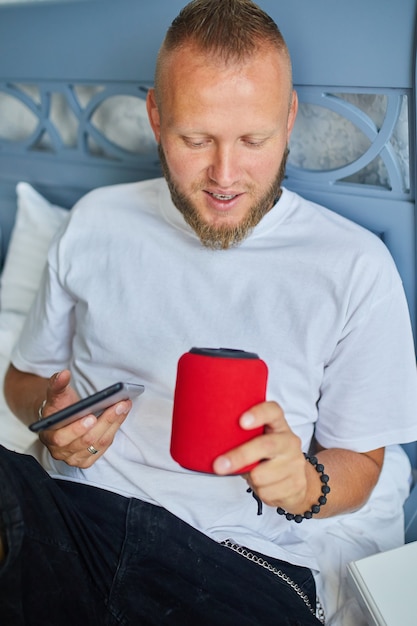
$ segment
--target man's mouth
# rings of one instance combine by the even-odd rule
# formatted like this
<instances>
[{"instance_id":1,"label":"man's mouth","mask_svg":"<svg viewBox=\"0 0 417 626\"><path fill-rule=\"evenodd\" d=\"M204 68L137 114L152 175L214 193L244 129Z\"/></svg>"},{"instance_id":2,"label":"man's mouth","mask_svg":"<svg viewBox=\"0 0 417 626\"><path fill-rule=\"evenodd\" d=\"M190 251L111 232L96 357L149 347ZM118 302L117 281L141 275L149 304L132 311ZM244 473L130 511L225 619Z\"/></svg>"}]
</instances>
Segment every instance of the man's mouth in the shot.
<instances>
[{"instance_id":1,"label":"man's mouth","mask_svg":"<svg viewBox=\"0 0 417 626\"><path fill-rule=\"evenodd\" d=\"M233 194L229 195L223 194L218 194L210 192L208 192L211 196L218 200L224 201L228 201L233 199L237 197L240 194Z\"/></svg>"}]
</instances>

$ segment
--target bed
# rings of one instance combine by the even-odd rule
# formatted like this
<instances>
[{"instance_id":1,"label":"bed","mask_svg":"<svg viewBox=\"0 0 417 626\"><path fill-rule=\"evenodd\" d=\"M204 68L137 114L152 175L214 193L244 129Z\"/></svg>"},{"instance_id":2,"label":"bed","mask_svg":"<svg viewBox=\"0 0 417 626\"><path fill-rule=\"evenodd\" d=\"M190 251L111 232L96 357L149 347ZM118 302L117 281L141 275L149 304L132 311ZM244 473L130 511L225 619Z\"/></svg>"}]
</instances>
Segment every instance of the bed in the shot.
<instances>
[{"instance_id":1,"label":"bed","mask_svg":"<svg viewBox=\"0 0 417 626\"><path fill-rule=\"evenodd\" d=\"M50 240L65 220L74 202L89 190L99 186L154 177L160 174L156 147L145 116L144 99L152 81L156 53L168 25L184 4L183 0L66 0L53 2L0 5L0 266L2 270L0 293L0 377L4 375L11 350L37 288ZM381 13L378 0L352 0L348 3L302 0L278 3L274 0L260 0L259 4L275 18L287 40L293 60L295 85L302 105L292 140L286 186L347 216L378 234L391 251L404 282L415 338L416 334L415 202L416 104L414 35L417 7L416 0L402 0L400 12L395 2L387 3ZM12 416L2 400L0 443L23 452L35 442L33 436ZM407 541L417 539L417 492L413 492L406 504ZM416 444L405 446L415 469L417 465Z\"/></svg>"}]
</instances>

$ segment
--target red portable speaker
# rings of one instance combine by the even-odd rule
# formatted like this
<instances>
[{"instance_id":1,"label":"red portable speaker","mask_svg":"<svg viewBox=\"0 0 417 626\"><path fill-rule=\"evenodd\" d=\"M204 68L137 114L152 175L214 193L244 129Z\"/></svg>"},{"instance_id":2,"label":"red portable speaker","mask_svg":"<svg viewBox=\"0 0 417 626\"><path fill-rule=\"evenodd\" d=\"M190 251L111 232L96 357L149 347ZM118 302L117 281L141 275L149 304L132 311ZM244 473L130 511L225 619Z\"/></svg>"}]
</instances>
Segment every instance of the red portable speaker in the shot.
<instances>
[{"instance_id":1,"label":"red portable speaker","mask_svg":"<svg viewBox=\"0 0 417 626\"><path fill-rule=\"evenodd\" d=\"M263 427L246 431L239 426L239 419L244 412L265 399L268 370L266 364L254 353L229 349L193 348L179 359L175 392L171 441L171 455L179 464L188 469L204 472L213 473L212 465L215 458L263 432ZM239 469L239 473L249 471L254 465Z\"/></svg>"}]
</instances>

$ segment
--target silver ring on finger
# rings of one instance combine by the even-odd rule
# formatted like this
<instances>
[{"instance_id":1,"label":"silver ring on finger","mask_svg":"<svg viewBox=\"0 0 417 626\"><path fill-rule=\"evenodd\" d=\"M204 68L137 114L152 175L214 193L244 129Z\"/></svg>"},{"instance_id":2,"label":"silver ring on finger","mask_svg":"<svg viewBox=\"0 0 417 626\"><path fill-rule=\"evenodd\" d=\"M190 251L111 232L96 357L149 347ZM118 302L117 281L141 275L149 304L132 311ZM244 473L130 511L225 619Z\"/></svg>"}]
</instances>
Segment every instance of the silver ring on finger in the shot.
<instances>
[{"instance_id":1,"label":"silver ring on finger","mask_svg":"<svg viewBox=\"0 0 417 626\"><path fill-rule=\"evenodd\" d=\"M93 455L97 454L99 451L95 448L93 447L95 446L90 445L87 449L88 452Z\"/></svg>"}]
</instances>

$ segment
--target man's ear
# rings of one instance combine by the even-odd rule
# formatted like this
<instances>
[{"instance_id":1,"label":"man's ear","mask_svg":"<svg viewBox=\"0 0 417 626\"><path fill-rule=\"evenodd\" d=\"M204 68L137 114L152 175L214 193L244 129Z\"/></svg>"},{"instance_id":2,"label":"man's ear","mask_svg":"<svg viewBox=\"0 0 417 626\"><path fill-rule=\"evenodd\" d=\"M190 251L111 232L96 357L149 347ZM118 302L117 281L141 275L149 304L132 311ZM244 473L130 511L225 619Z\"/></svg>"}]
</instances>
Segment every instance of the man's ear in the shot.
<instances>
[{"instance_id":1,"label":"man's ear","mask_svg":"<svg viewBox=\"0 0 417 626\"><path fill-rule=\"evenodd\" d=\"M156 100L155 94L155 90L152 88L148 90L146 101L146 104L149 121L153 131L157 143L160 144L160 116L159 111Z\"/></svg>"},{"instance_id":2,"label":"man's ear","mask_svg":"<svg viewBox=\"0 0 417 626\"><path fill-rule=\"evenodd\" d=\"M289 142L290 136L293 129L298 109L298 97L297 93L294 89L292 93L287 125L287 143Z\"/></svg>"}]
</instances>

